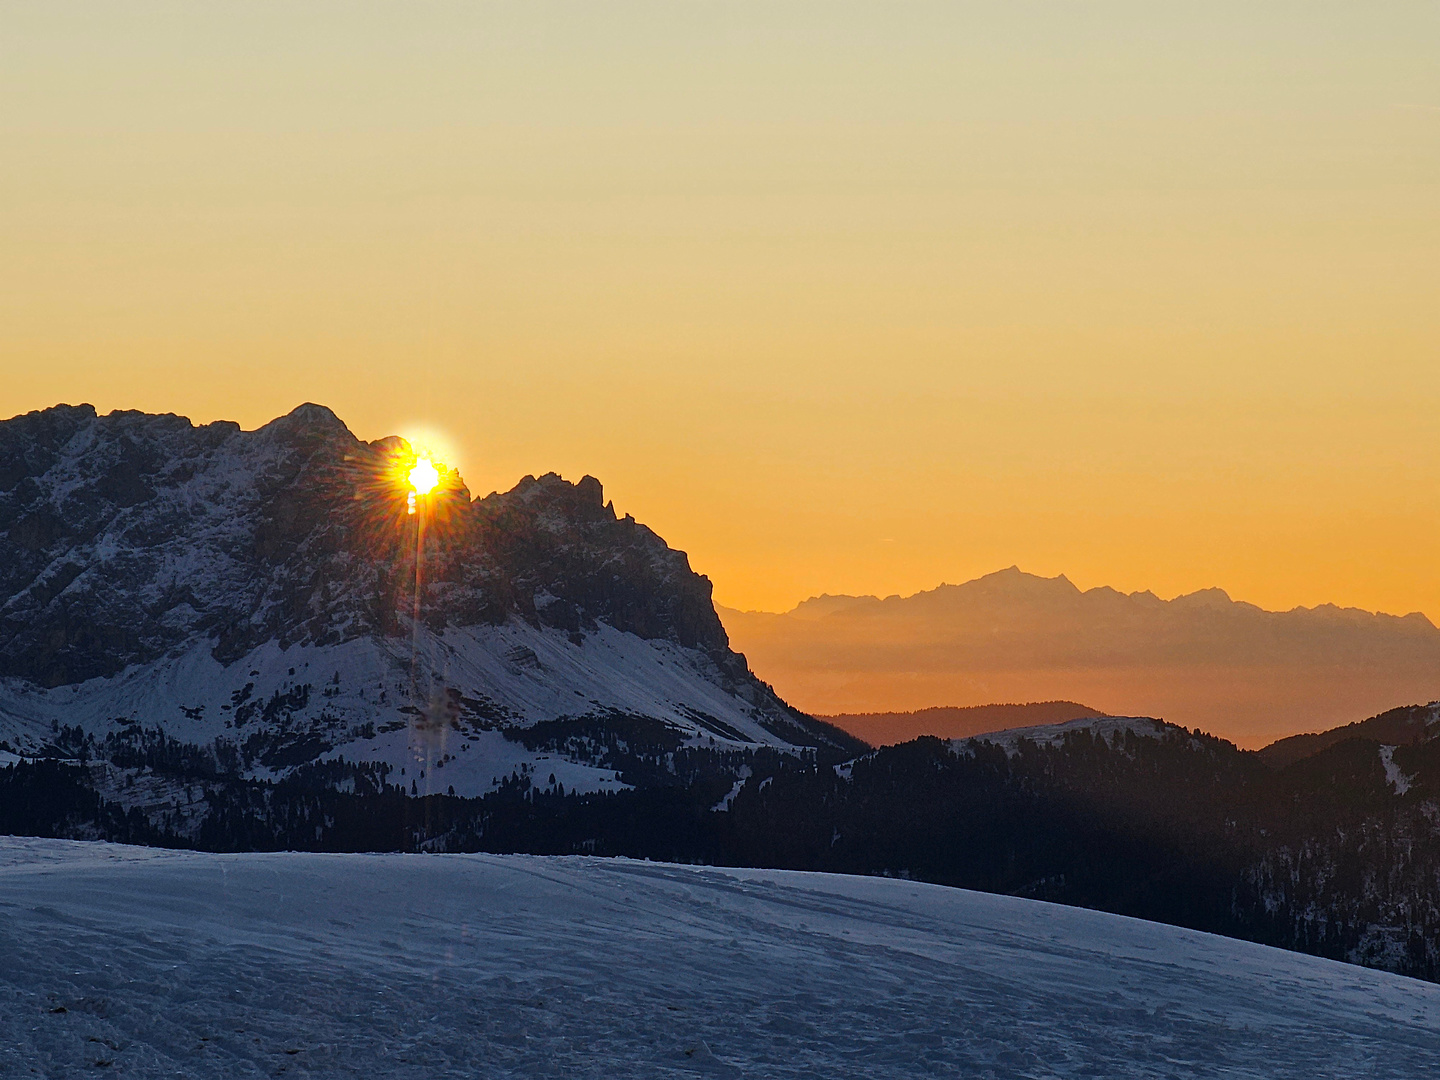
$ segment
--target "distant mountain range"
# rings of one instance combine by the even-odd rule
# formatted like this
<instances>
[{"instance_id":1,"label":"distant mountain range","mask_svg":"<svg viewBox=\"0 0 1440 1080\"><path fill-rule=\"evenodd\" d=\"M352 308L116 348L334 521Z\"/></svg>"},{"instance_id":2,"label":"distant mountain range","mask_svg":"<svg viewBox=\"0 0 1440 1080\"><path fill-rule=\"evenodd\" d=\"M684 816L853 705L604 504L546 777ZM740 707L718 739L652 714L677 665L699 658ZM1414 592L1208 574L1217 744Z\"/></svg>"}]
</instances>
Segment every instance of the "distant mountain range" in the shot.
<instances>
[{"instance_id":1,"label":"distant mountain range","mask_svg":"<svg viewBox=\"0 0 1440 1080\"><path fill-rule=\"evenodd\" d=\"M959 585L947 585L907 597L821 596L780 615L719 608L732 643L787 700L816 714L886 713L945 705L966 706L1005 701L1077 700L1111 714L1156 716L1217 734L1253 749L1298 732L1317 731L1401 705L1440 698L1440 631L1419 612L1400 617L1326 605L1272 613L1212 588L1166 601L1148 592L1126 594L1104 587L1081 591L1064 577L1043 578L1011 568ZM867 726L872 741L894 741Z\"/></svg>"}]
</instances>

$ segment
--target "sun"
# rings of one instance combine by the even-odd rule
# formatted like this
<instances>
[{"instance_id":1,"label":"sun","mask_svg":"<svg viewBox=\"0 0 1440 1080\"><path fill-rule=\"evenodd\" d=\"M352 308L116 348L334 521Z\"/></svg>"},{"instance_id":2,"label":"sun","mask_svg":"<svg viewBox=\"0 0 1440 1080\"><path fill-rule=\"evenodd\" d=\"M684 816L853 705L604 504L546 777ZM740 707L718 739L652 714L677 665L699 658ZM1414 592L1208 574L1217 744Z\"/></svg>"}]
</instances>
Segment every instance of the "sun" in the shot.
<instances>
[{"instance_id":1,"label":"sun","mask_svg":"<svg viewBox=\"0 0 1440 1080\"><path fill-rule=\"evenodd\" d=\"M422 457L417 459L414 465L407 474L407 480L416 493L421 496L426 495L436 487L440 480L440 475L434 463L428 458Z\"/></svg>"}]
</instances>

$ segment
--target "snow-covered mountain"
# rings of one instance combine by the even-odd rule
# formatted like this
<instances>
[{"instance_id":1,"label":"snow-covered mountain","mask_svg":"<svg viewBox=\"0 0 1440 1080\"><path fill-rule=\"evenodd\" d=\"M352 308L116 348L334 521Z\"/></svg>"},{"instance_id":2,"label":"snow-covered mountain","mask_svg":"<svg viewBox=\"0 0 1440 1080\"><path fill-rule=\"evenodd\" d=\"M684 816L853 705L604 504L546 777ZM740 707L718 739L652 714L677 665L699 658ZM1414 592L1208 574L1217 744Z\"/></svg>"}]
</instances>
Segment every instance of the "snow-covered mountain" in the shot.
<instances>
[{"instance_id":1,"label":"snow-covered mountain","mask_svg":"<svg viewBox=\"0 0 1440 1080\"><path fill-rule=\"evenodd\" d=\"M416 789L480 794L512 774L552 775L568 789L593 790L618 783L593 748L637 732L656 745L853 749L855 740L788 707L733 652L711 602L711 584L651 531L606 503L597 479L525 478L513 490L474 501L454 472L410 514L403 477L414 456L402 439L360 442L329 409L309 404L253 432L226 421L197 427L181 416L120 412L102 416L84 405L55 407L0 423L0 737L15 754L35 754L68 742L136 739L157 728L183 743L207 748L248 775L278 775L305 763L341 756L407 770Z\"/></svg>"},{"instance_id":2,"label":"snow-covered mountain","mask_svg":"<svg viewBox=\"0 0 1440 1080\"><path fill-rule=\"evenodd\" d=\"M469 855L194 854L61 841L0 839L0 1031L0 1075L82 1076L103 1066L121 1076L858 1077L1113 1077L1414 1078L1440 1070L1440 986L1253 944L1107 914L894 879L577 858Z\"/></svg>"}]
</instances>

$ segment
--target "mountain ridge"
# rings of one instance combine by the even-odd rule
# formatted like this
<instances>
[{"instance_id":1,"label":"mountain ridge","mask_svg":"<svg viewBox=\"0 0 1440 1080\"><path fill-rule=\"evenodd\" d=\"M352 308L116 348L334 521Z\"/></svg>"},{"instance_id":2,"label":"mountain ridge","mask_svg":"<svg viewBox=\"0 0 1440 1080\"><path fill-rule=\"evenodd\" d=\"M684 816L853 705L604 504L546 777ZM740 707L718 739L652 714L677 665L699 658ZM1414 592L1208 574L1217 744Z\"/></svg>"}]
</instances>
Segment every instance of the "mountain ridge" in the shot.
<instances>
[{"instance_id":1,"label":"mountain ridge","mask_svg":"<svg viewBox=\"0 0 1440 1080\"><path fill-rule=\"evenodd\" d=\"M745 616L826 615L845 610L866 609L874 605L888 606L920 600L983 584L987 586L1013 584L1054 583L1059 593L1081 597L1096 594L1184 607L1237 607L1269 615L1287 615L1295 613L1330 613L1421 622L1433 628L1437 625L1419 610L1402 615L1326 602L1311 606L1299 605L1286 609L1269 609L1248 601L1234 599L1224 587L1213 586L1175 595L1167 600L1148 589L1125 592L1104 584L1081 590L1063 573L1050 578L1028 573L1013 565L961 583L943 582L933 588L909 594L819 594L800 601L788 610L778 612L717 605L718 610Z\"/></svg>"},{"instance_id":2,"label":"mountain ridge","mask_svg":"<svg viewBox=\"0 0 1440 1080\"><path fill-rule=\"evenodd\" d=\"M1440 721L1440 702L1432 702L1426 705L1402 706L1366 719L1319 732L1300 733L1274 742L1258 751L1260 758L1274 767L1281 768L1313 756L1351 739L1356 739L1393 747L1417 745L1432 737L1434 728Z\"/></svg>"}]
</instances>

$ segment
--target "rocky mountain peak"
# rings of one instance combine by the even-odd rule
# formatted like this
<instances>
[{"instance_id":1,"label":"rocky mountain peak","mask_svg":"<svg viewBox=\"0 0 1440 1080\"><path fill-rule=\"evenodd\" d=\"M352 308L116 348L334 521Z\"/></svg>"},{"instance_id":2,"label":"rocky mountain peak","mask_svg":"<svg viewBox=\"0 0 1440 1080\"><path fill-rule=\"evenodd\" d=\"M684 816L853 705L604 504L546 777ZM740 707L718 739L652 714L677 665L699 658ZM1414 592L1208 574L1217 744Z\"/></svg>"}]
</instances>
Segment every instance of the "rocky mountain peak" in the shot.
<instances>
[{"instance_id":1,"label":"rocky mountain peak","mask_svg":"<svg viewBox=\"0 0 1440 1080\"><path fill-rule=\"evenodd\" d=\"M592 627L597 618L645 638L668 640L721 655L728 654L728 638L713 607L711 581L691 570L685 553L670 548L658 535L628 516L617 519L612 505L604 503L602 483L589 475L572 484L553 472L538 478L525 476L513 490L475 502L474 512L482 546L499 563L512 568L516 609L527 616L577 633Z\"/></svg>"},{"instance_id":2,"label":"rocky mountain peak","mask_svg":"<svg viewBox=\"0 0 1440 1080\"><path fill-rule=\"evenodd\" d=\"M309 403L252 432L226 422L197 427L183 417L119 411L100 418L91 406L59 406L0 423L0 671L52 687L104 675L156 658L199 637L213 640L216 657L228 661L266 641L322 643L404 631L414 596L416 542L395 463L404 440L359 441L330 409ZM594 476L571 483L552 472L473 503L456 475L431 496L420 611L429 626L499 624L512 616L582 635L602 620L618 629L729 657L728 640L710 601L710 581L692 571L685 556L629 517L618 519Z\"/></svg>"},{"instance_id":3,"label":"rocky mountain peak","mask_svg":"<svg viewBox=\"0 0 1440 1080\"><path fill-rule=\"evenodd\" d=\"M355 442L355 437L335 413L327 407L313 403L304 403L282 417L278 417L258 430L274 436L329 439L334 438L346 438Z\"/></svg>"}]
</instances>

